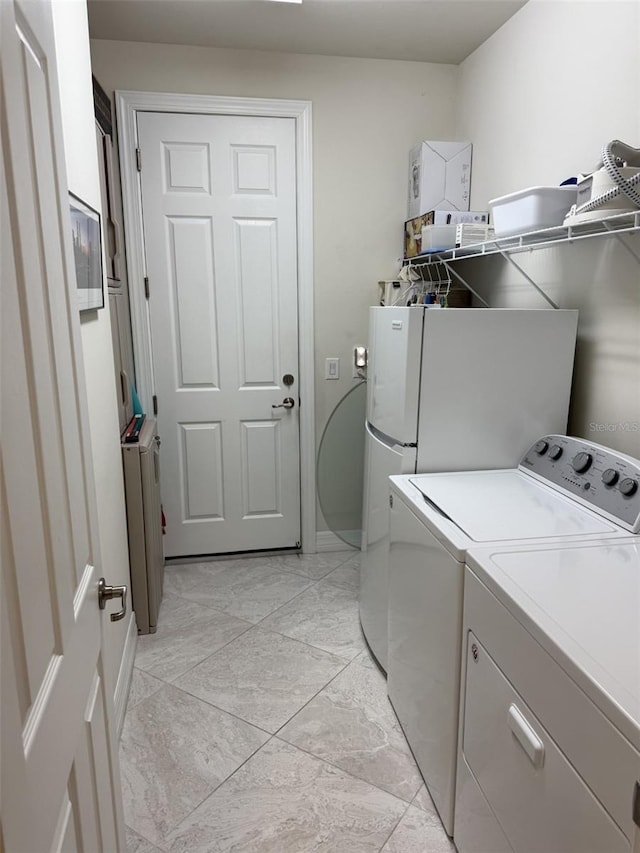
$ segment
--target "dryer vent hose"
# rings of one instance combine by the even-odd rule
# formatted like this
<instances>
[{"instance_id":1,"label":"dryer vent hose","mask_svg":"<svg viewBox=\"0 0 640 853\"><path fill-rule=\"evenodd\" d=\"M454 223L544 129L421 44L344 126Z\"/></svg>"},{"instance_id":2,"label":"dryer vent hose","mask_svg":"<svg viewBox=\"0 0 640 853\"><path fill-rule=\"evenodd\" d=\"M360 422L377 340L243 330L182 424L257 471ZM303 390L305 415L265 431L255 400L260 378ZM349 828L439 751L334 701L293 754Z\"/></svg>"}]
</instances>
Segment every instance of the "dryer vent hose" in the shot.
<instances>
[{"instance_id":1,"label":"dryer vent hose","mask_svg":"<svg viewBox=\"0 0 640 853\"><path fill-rule=\"evenodd\" d=\"M577 208L574 214L580 214L595 210L604 204L622 195L630 199L640 209L640 150L627 145L618 140L614 140L603 147L602 152L602 164L614 186L609 190ZM628 179L624 177L621 171L621 166L625 164L630 167L638 166L638 171Z\"/></svg>"}]
</instances>

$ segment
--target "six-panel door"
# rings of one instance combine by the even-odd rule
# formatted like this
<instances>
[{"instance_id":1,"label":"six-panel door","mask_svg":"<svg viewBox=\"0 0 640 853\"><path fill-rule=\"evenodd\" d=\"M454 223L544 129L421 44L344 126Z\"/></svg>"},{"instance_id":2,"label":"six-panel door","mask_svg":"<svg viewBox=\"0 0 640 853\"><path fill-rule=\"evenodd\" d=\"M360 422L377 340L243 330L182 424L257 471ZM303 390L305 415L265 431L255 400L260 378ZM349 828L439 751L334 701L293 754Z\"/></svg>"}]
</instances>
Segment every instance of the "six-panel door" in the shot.
<instances>
[{"instance_id":1,"label":"six-panel door","mask_svg":"<svg viewBox=\"0 0 640 853\"><path fill-rule=\"evenodd\" d=\"M138 113L143 213L154 377L158 403L158 427L163 443L163 501L167 522L165 555L173 556L295 547L300 538L299 472L295 120L261 117ZM292 396L294 408L272 408ZM285 374L293 376L293 386L282 383Z\"/></svg>"}]
</instances>

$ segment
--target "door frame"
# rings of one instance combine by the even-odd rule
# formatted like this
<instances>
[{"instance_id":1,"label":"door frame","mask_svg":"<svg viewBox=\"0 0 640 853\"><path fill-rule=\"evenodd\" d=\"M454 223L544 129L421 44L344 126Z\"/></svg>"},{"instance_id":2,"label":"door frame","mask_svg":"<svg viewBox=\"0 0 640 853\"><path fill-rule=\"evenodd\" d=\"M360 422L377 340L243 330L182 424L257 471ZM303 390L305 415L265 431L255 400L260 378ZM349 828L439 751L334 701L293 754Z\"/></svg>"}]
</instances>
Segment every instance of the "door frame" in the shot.
<instances>
[{"instance_id":1,"label":"door frame","mask_svg":"<svg viewBox=\"0 0 640 853\"><path fill-rule=\"evenodd\" d=\"M137 112L156 112L293 118L295 122L296 144L296 202L298 293L298 338L300 399L299 418L300 453L301 544L303 553L314 553L316 549L315 398L314 386L313 245L312 128L312 105L310 101L165 93L117 90L115 94L118 130L127 271L138 396L146 411L152 411L152 399L155 388L148 307L144 286L145 265L141 186L137 163Z\"/></svg>"}]
</instances>

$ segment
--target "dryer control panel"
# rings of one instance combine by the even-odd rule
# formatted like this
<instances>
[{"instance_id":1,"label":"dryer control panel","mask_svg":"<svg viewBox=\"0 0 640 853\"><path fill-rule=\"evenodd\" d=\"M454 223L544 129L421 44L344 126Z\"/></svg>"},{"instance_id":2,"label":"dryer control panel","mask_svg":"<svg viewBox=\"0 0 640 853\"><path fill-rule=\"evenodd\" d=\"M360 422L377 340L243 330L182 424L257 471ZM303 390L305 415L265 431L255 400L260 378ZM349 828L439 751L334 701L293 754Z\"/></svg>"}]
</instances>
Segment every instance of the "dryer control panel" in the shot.
<instances>
[{"instance_id":1,"label":"dryer control panel","mask_svg":"<svg viewBox=\"0 0 640 853\"><path fill-rule=\"evenodd\" d=\"M539 479L602 515L616 522L629 532L640 533L640 461L597 444L569 436L550 435L542 437L529 449L520 462L519 469Z\"/></svg>"}]
</instances>

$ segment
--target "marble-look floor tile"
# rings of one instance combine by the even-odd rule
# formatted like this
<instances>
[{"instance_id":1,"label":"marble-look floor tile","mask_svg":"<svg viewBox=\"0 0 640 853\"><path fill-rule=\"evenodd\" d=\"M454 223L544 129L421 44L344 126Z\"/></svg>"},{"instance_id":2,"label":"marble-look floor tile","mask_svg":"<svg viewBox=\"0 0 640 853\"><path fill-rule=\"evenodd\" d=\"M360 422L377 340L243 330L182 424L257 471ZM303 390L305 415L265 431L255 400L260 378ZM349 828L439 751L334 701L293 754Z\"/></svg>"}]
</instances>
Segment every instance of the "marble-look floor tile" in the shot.
<instances>
[{"instance_id":1,"label":"marble-look floor tile","mask_svg":"<svg viewBox=\"0 0 640 853\"><path fill-rule=\"evenodd\" d=\"M256 623L309 587L312 581L295 574L274 569L267 564L256 562L249 564L242 563L230 566L201 581L194 587L181 593L185 599L218 608L249 622Z\"/></svg>"},{"instance_id":2,"label":"marble-look floor tile","mask_svg":"<svg viewBox=\"0 0 640 853\"><path fill-rule=\"evenodd\" d=\"M190 625L202 618L207 618L210 608L197 601L197 599L189 600L171 593L165 593L160 607L157 630L155 634L139 635L139 642L145 638L157 638L168 632Z\"/></svg>"},{"instance_id":3,"label":"marble-look floor tile","mask_svg":"<svg viewBox=\"0 0 640 853\"><path fill-rule=\"evenodd\" d=\"M182 564L172 564L165 566L164 579L164 594L179 595L183 592L194 587L202 580L229 566L227 561L213 561L209 562L198 562Z\"/></svg>"},{"instance_id":4,"label":"marble-look floor tile","mask_svg":"<svg viewBox=\"0 0 640 853\"><path fill-rule=\"evenodd\" d=\"M273 556L269 558L268 563L271 568L292 572L316 580L323 578L347 560L349 556L348 552L324 552L320 554L311 554L307 555L299 554Z\"/></svg>"},{"instance_id":5,"label":"marble-look floor tile","mask_svg":"<svg viewBox=\"0 0 640 853\"><path fill-rule=\"evenodd\" d=\"M386 680L386 674L374 657L369 648L365 642L365 649L353 660L361 665L366 666L375 670L381 674Z\"/></svg>"},{"instance_id":6,"label":"marble-look floor tile","mask_svg":"<svg viewBox=\"0 0 640 853\"><path fill-rule=\"evenodd\" d=\"M335 676L345 665L342 659L286 637L255 627L175 681L177 686L212 704L270 732L275 732Z\"/></svg>"},{"instance_id":7,"label":"marble-look floor tile","mask_svg":"<svg viewBox=\"0 0 640 853\"><path fill-rule=\"evenodd\" d=\"M134 666L132 675L127 705L127 711L158 690L163 686L163 682Z\"/></svg>"},{"instance_id":8,"label":"marble-look floor tile","mask_svg":"<svg viewBox=\"0 0 640 853\"><path fill-rule=\"evenodd\" d=\"M382 853L456 853L456 848L447 835L436 813L427 812L410 805L400 822L382 849Z\"/></svg>"},{"instance_id":9,"label":"marble-look floor tile","mask_svg":"<svg viewBox=\"0 0 640 853\"><path fill-rule=\"evenodd\" d=\"M170 836L172 853L232 853L312 853L316 851L354 853L377 853L405 811L407 805L392 796L274 738L196 809Z\"/></svg>"},{"instance_id":10,"label":"marble-look floor tile","mask_svg":"<svg viewBox=\"0 0 640 853\"><path fill-rule=\"evenodd\" d=\"M425 811L429 812L436 813L436 810L427 788L425 784L423 783L417 793L412 802L413 805Z\"/></svg>"},{"instance_id":11,"label":"marble-look floor tile","mask_svg":"<svg viewBox=\"0 0 640 853\"><path fill-rule=\"evenodd\" d=\"M330 573L324 577L324 582L352 590L358 594L360 587L360 558L359 555L348 560Z\"/></svg>"},{"instance_id":12,"label":"marble-look floor tile","mask_svg":"<svg viewBox=\"0 0 640 853\"><path fill-rule=\"evenodd\" d=\"M359 622L357 595L353 592L324 582L320 582L274 613L262 622L260 626L299 640L350 660L362 651L365 646Z\"/></svg>"},{"instance_id":13,"label":"marble-look floor tile","mask_svg":"<svg viewBox=\"0 0 640 853\"><path fill-rule=\"evenodd\" d=\"M278 733L279 737L408 802L412 800L422 783L422 779L387 697L386 680L377 670L352 662L289 722Z\"/></svg>"},{"instance_id":14,"label":"marble-look floor tile","mask_svg":"<svg viewBox=\"0 0 640 853\"><path fill-rule=\"evenodd\" d=\"M264 732L188 694L166 684L162 689L139 703L126 715L121 742L121 773L126 824L154 844L164 846L165 835L192 812L194 808L269 738Z\"/></svg>"},{"instance_id":15,"label":"marble-look floor tile","mask_svg":"<svg viewBox=\"0 0 640 853\"><path fill-rule=\"evenodd\" d=\"M128 826L125 826L126 836L126 849L127 853L164 853L160 849L143 838Z\"/></svg>"},{"instance_id":16,"label":"marble-look floor tile","mask_svg":"<svg viewBox=\"0 0 640 853\"><path fill-rule=\"evenodd\" d=\"M140 637L135 660L136 666L148 673L164 681L172 681L250 628L252 624L223 611L208 607L201 607L189 624L182 624L171 629L159 630L157 634ZM193 602L184 602L188 607Z\"/></svg>"}]
</instances>

